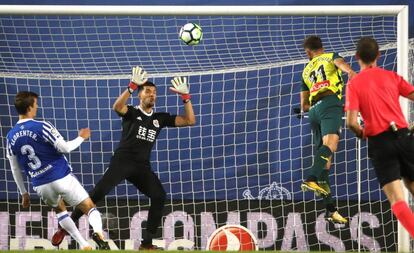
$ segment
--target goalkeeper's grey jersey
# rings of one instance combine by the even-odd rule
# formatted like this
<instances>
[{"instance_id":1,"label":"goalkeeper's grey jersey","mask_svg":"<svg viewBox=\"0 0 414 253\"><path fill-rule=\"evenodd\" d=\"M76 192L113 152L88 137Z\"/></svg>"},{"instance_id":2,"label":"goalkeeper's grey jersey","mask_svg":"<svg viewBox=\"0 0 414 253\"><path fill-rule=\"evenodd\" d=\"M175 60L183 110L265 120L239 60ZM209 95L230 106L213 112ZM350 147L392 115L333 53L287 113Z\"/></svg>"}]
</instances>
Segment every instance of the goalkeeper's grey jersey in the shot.
<instances>
[{"instance_id":1,"label":"goalkeeper's grey jersey","mask_svg":"<svg viewBox=\"0 0 414 253\"><path fill-rule=\"evenodd\" d=\"M152 111L151 113L147 113L138 106L132 106L128 105L128 110L126 114L122 116L122 136L118 147L115 153L121 152L124 153L130 153L134 155L134 160L138 161L149 162L150 158L150 154L156 139L163 127L174 127L176 115L170 115L169 113L161 112L160 113Z\"/></svg>"}]
</instances>

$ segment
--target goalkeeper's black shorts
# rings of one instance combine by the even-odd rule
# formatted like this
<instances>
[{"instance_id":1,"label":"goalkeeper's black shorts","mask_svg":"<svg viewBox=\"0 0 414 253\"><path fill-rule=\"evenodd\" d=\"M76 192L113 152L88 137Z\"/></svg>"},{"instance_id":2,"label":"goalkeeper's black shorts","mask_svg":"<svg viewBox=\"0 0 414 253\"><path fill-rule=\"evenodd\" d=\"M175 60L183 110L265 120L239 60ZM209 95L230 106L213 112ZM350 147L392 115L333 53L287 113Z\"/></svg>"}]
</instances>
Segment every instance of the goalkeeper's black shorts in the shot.
<instances>
[{"instance_id":1,"label":"goalkeeper's black shorts","mask_svg":"<svg viewBox=\"0 0 414 253\"><path fill-rule=\"evenodd\" d=\"M147 162L136 161L134 156L130 154L125 154L115 153L111 159L109 167L97 184L93 190L89 193L92 200L96 203L101 200L122 181L125 179L134 185L138 190L149 198L164 199L166 195L165 191L158 177L151 169L149 161Z\"/></svg>"},{"instance_id":2,"label":"goalkeeper's black shorts","mask_svg":"<svg viewBox=\"0 0 414 253\"><path fill-rule=\"evenodd\" d=\"M408 129L399 129L397 132L389 131L384 132L375 136L368 137L368 154L372 161L377 177L377 179L382 187L388 183L402 178L406 178L414 182L414 137L409 133Z\"/></svg>"}]
</instances>

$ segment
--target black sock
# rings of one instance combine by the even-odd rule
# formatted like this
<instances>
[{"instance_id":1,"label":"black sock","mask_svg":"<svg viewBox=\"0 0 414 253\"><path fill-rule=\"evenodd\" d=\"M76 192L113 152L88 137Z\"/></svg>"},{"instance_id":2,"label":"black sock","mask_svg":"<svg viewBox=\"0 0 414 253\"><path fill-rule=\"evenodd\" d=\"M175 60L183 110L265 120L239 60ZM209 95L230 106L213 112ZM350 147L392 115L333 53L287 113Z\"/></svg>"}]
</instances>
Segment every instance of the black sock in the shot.
<instances>
[{"instance_id":1,"label":"black sock","mask_svg":"<svg viewBox=\"0 0 414 253\"><path fill-rule=\"evenodd\" d=\"M337 209L334 203L333 202L331 195L330 193L328 196L323 198L323 201L326 207L326 210L332 213L333 212L337 211Z\"/></svg>"},{"instance_id":2,"label":"black sock","mask_svg":"<svg viewBox=\"0 0 414 253\"><path fill-rule=\"evenodd\" d=\"M144 245L152 245L152 240L155 236L155 234L151 233L146 230L144 230L143 233L143 239L141 244Z\"/></svg>"}]
</instances>

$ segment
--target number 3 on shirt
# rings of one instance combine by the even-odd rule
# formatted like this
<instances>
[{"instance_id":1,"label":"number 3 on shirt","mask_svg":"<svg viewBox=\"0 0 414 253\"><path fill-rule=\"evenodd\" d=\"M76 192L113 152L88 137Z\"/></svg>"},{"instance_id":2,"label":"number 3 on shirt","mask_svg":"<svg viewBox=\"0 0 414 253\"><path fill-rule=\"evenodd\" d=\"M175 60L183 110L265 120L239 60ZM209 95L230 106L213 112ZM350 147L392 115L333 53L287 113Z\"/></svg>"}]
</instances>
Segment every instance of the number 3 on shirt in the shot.
<instances>
[{"instance_id":1,"label":"number 3 on shirt","mask_svg":"<svg viewBox=\"0 0 414 253\"><path fill-rule=\"evenodd\" d=\"M22 155L27 155L28 158L31 162L28 163L28 166L33 170L39 169L41 166L41 162L39 158L37 157L33 148L31 145L24 145L21 147L21 151Z\"/></svg>"}]
</instances>

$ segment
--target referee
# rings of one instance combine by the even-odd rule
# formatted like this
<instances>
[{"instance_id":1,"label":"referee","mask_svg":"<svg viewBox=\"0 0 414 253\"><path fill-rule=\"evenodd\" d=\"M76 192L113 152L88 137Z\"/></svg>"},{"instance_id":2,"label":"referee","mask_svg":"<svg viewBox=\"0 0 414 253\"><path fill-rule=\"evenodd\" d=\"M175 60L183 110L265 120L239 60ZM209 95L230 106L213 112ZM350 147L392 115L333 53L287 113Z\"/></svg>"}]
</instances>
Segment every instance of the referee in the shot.
<instances>
[{"instance_id":1,"label":"referee","mask_svg":"<svg viewBox=\"0 0 414 253\"><path fill-rule=\"evenodd\" d=\"M127 89L118 97L113 106L114 111L122 118L122 136L119 145L110 161L109 167L90 194L91 199L96 203L103 199L110 191L122 181L126 179L131 183L140 191L150 198L150 208L148 213L147 226L143 234L143 240L140 246L140 250L152 250L158 248L151 243L154 237L157 229L161 222L166 193L157 175L151 170L150 161L150 154L156 139L163 127L182 127L195 125L196 121L192 104L190 98L189 89L185 78L176 77L171 81L173 85L170 89L174 92L181 95L184 105L184 115L173 115L163 112L154 112L153 108L155 104L157 93L157 89L154 83L148 81L146 72L139 67L134 67L132 71L132 79ZM52 244L56 246L60 244L67 232L60 228L54 235L52 239ZM132 106L126 104L130 96L137 89L140 102L139 106ZM75 222L82 216L81 210L75 209L71 216Z\"/></svg>"},{"instance_id":2,"label":"referee","mask_svg":"<svg viewBox=\"0 0 414 253\"><path fill-rule=\"evenodd\" d=\"M414 87L393 71L387 71L377 66L377 60L380 54L378 45L374 38L364 37L358 41L356 55L361 70L359 74L351 80L347 87L346 108L347 113L346 117L347 125L359 138L368 138L368 154L372 162L379 182L390 203L393 213L414 239L414 214L406 202L404 196L400 179L402 178L407 189L414 195L414 141L413 132L408 129L408 124L402 112L399 101L400 95L414 101ZM359 124L357 118L359 112L364 120L364 128Z\"/></svg>"}]
</instances>

